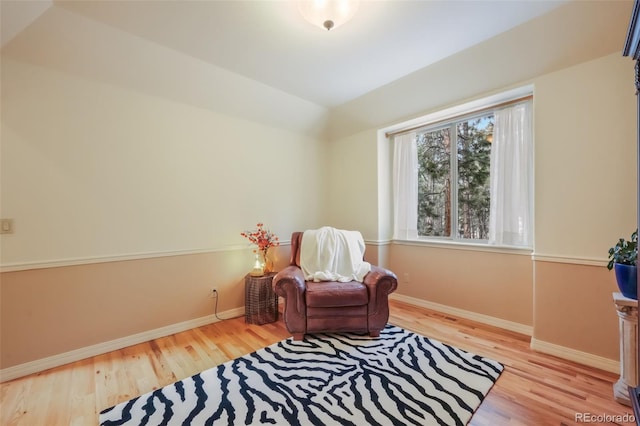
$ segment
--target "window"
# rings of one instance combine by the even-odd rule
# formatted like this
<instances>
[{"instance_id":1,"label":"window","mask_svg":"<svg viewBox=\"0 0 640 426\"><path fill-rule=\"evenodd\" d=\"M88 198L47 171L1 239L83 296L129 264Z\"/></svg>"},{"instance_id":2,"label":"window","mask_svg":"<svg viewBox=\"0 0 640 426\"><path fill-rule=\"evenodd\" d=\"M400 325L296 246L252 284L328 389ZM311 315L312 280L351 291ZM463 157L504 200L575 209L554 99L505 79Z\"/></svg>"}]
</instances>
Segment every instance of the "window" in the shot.
<instances>
[{"instance_id":1,"label":"window","mask_svg":"<svg viewBox=\"0 0 640 426\"><path fill-rule=\"evenodd\" d=\"M488 240L490 198L489 185L491 142L493 135L494 115L490 113L476 117L452 122L439 127L428 127L415 133L416 137L419 170L418 175L418 205L417 228L418 236L439 237L451 237L465 239Z\"/></svg>"},{"instance_id":2,"label":"window","mask_svg":"<svg viewBox=\"0 0 640 426\"><path fill-rule=\"evenodd\" d=\"M431 124L426 124L398 134L394 138L394 239L444 239L479 242L503 245L531 246L532 191L533 161L531 115L531 101L528 97L494 107L486 107Z\"/></svg>"}]
</instances>

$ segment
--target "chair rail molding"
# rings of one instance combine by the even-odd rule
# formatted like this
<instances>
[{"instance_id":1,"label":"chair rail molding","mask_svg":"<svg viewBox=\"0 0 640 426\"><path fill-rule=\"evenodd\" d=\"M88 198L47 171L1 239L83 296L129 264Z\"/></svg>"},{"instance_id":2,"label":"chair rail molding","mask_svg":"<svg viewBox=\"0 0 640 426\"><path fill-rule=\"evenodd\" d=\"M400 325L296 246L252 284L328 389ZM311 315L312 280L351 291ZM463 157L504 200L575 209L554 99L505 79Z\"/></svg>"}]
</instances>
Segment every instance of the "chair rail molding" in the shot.
<instances>
[{"instance_id":1,"label":"chair rail molding","mask_svg":"<svg viewBox=\"0 0 640 426\"><path fill-rule=\"evenodd\" d=\"M551 254L547 254L534 252L531 256L534 262L542 262L561 263L581 265L590 266L599 266L606 267L607 263L607 260L600 258L594 258L578 257L559 255Z\"/></svg>"},{"instance_id":2,"label":"chair rail molding","mask_svg":"<svg viewBox=\"0 0 640 426\"><path fill-rule=\"evenodd\" d=\"M0 273L52 268L60 267L124 261L179 256L221 252L242 251L252 249L246 245L231 245L218 247L202 249L193 249L170 251L159 251L135 253L130 253L118 255L94 256L63 259L58 259L4 264L0 264ZM290 241L280 241L280 246L285 246L290 245Z\"/></svg>"}]
</instances>

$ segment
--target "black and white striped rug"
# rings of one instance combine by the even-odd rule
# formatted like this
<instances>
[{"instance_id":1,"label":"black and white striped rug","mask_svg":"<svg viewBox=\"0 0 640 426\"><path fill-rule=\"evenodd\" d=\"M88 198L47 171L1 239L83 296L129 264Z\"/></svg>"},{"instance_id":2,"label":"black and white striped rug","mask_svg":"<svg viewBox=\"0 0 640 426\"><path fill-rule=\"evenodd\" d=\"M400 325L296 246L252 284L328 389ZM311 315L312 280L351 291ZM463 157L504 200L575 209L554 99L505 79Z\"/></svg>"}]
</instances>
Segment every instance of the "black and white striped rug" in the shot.
<instances>
[{"instance_id":1,"label":"black and white striped rug","mask_svg":"<svg viewBox=\"0 0 640 426\"><path fill-rule=\"evenodd\" d=\"M475 355L389 324L377 339L355 334L327 334L307 335L304 341L285 340L103 411L99 418L100 425L253 425L260 424L283 425L465 425L501 374L503 366L498 362Z\"/></svg>"}]
</instances>

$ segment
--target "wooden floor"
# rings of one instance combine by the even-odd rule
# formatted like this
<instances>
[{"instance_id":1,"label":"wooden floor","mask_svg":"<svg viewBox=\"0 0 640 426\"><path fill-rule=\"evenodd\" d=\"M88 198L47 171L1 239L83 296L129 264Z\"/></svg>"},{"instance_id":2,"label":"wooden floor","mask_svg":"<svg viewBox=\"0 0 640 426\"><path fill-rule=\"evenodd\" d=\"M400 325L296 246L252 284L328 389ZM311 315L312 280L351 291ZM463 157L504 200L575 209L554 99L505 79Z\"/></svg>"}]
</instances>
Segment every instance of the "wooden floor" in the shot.
<instances>
[{"instance_id":1,"label":"wooden floor","mask_svg":"<svg viewBox=\"0 0 640 426\"><path fill-rule=\"evenodd\" d=\"M166 385L289 337L281 318L277 323L262 325L248 325L239 317L151 341L0 384L0 425L96 425L99 411L123 401ZM471 425L566 425L583 423L575 415L605 416L621 416L632 410L612 399L612 385L618 379L617 375L538 353L529 349L529 337L405 304L392 300L390 323L474 353L492 358L504 364L506 369L471 420ZM605 424L631 424L622 422L609 421Z\"/></svg>"}]
</instances>

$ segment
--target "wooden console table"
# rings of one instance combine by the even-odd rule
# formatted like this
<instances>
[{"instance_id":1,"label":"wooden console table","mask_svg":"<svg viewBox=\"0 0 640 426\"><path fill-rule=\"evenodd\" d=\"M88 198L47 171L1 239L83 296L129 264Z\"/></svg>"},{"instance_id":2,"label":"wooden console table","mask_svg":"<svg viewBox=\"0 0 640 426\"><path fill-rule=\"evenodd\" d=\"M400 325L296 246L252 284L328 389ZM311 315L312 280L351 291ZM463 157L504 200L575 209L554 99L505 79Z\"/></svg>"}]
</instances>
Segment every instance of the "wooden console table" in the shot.
<instances>
[{"instance_id":1,"label":"wooden console table","mask_svg":"<svg viewBox=\"0 0 640 426\"><path fill-rule=\"evenodd\" d=\"M276 273L272 272L259 277L255 277L248 274L245 278L245 322L249 324L264 324L274 322L278 320L278 296L273 292L272 285L272 281Z\"/></svg>"}]
</instances>

